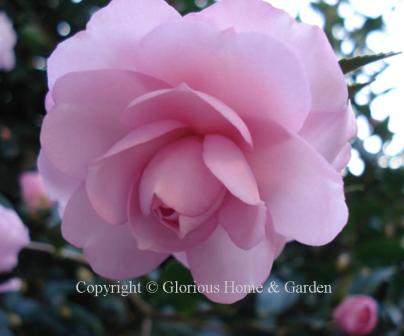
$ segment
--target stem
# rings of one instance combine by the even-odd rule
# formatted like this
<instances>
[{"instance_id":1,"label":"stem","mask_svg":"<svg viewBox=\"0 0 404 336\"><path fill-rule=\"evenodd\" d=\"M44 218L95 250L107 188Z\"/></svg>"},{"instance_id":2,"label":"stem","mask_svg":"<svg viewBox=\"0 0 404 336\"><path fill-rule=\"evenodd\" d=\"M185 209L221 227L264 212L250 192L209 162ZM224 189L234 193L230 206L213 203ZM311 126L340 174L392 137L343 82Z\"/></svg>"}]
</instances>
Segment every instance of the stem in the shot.
<instances>
[{"instance_id":1,"label":"stem","mask_svg":"<svg viewBox=\"0 0 404 336\"><path fill-rule=\"evenodd\" d=\"M78 252L72 250L68 248L64 248L58 249L52 245L48 243L41 242L37 242L31 241L24 249L37 252L46 253L58 258L61 258L84 264L87 264L87 262L82 254Z\"/></svg>"}]
</instances>

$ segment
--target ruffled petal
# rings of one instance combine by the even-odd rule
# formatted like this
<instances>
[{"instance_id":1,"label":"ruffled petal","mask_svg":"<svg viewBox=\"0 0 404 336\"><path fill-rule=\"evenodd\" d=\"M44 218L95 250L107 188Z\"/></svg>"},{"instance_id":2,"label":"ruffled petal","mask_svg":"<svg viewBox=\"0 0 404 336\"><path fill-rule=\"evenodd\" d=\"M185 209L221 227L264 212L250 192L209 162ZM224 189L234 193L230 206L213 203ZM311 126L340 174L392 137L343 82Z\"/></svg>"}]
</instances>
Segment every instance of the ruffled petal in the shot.
<instances>
[{"instance_id":1,"label":"ruffled petal","mask_svg":"<svg viewBox=\"0 0 404 336\"><path fill-rule=\"evenodd\" d=\"M217 219L215 215L212 215L194 229L181 238L177 233L161 223L153 213L145 217L140 210L138 196L137 197L138 188L135 183L132 193L131 200L128 206L129 208L129 220L134 237L135 236L139 249L150 251L172 253L184 251L199 244L208 238L217 226ZM217 202L211 206L217 209Z\"/></svg>"},{"instance_id":2,"label":"ruffled petal","mask_svg":"<svg viewBox=\"0 0 404 336\"><path fill-rule=\"evenodd\" d=\"M79 33L59 44L48 60L48 77L49 89L53 86L57 79L70 72L101 69L120 69L135 70L136 66L132 60L138 43L145 35L156 27L165 22L175 21L181 18L179 14L163 0L112 0L109 5L101 9L94 14L88 24L86 30Z\"/></svg>"},{"instance_id":3,"label":"ruffled petal","mask_svg":"<svg viewBox=\"0 0 404 336\"><path fill-rule=\"evenodd\" d=\"M80 179L67 175L58 170L44 155L43 151L41 151L38 157L37 164L38 170L41 175L43 179L46 190L49 195L52 199L57 200L59 209L59 213L63 216L64 210L70 198L74 192L79 186L81 182Z\"/></svg>"},{"instance_id":4,"label":"ruffled petal","mask_svg":"<svg viewBox=\"0 0 404 336\"><path fill-rule=\"evenodd\" d=\"M292 130L299 130L303 124L309 112L310 106L310 93L308 84L300 62L291 49L277 39L262 33L237 33L231 30L219 33L216 29L203 23L193 22L182 22L161 25L143 39L137 51L136 62L138 71L158 77L174 86L186 83L194 89L215 97L236 111L247 124L250 118L274 120ZM171 60L176 60L174 65Z\"/></svg>"},{"instance_id":5,"label":"ruffled petal","mask_svg":"<svg viewBox=\"0 0 404 336\"><path fill-rule=\"evenodd\" d=\"M153 197L158 197L166 206L171 208L181 215L192 216L198 216L203 214L209 209L219 196L223 188L222 184L214 177L205 165L202 158L202 141L196 137L188 137L172 143L159 150L146 167L140 180L139 193L140 206L144 215L149 215L151 208Z\"/></svg>"},{"instance_id":6,"label":"ruffled petal","mask_svg":"<svg viewBox=\"0 0 404 336\"><path fill-rule=\"evenodd\" d=\"M233 29L239 32L257 32L265 34L285 44L291 49L303 66L304 71L308 79L312 98L311 103L311 112L318 113L336 112L344 106L348 98L347 89L343 74L340 68L335 54L324 32L318 27L298 22L288 14L261 0L223 0L200 12L187 15L184 20L204 22L220 30ZM274 62L277 66L281 62ZM290 75L284 75L289 79Z\"/></svg>"},{"instance_id":7,"label":"ruffled petal","mask_svg":"<svg viewBox=\"0 0 404 336\"><path fill-rule=\"evenodd\" d=\"M91 238L106 228L109 224L99 217L93 208L89 201L86 190L84 185L81 185L77 191L72 196L67 204L62 221L61 229L63 237L73 245L79 248L83 247Z\"/></svg>"},{"instance_id":8,"label":"ruffled petal","mask_svg":"<svg viewBox=\"0 0 404 336\"><path fill-rule=\"evenodd\" d=\"M327 161L331 163L335 160L337 156L350 140L356 136L357 130L356 120L350 104L347 104L337 112L333 113L314 113L310 114L305 124L299 134L316 149Z\"/></svg>"},{"instance_id":9,"label":"ruffled petal","mask_svg":"<svg viewBox=\"0 0 404 336\"><path fill-rule=\"evenodd\" d=\"M243 139L247 144L252 145L251 135L247 127L244 122L236 112L219 100L202 92L195 91L185 84L182 84L175 88L160 90L148 93L135 99L128 107L121 120L126 124L132 127L137 127L146 123L163 119L171 119L176 120L192 127L192 129L201 134L205 134L218 132L231 138L238 142Z\"/></svg>"},{"instance_id":10,"label":"ruffled petal","mask_svg":"<svg viewBox=\"0 0 404 336\"><path fill-rule=\"evenodd\" d=\"M157 253L139 250L137 246L136 241L132 235L128 225L121 225L119 226L107 226L98 234L88 241L84 248L84 255L89 262L93 270L98 274L105 277L113 279L123 279L141 276L150 272L160 265L168 256L167 254Z\"/></svg>"},{"instance_id":11,"label":"ruffled petal","mask_svg":"<svg viewBox=\"0 0 404 336\"><path fill-rule=\"evenodd\" d=\"M265 201L271 214L275 232L289 238L310 245L323 245L333 240L346 224L348 212L345 202L342 178L329 163L298 136L289 133L277 125L263 125L261 129L255 128L254 139L256 146L254 153L249 153L249 161L260 187L261 196Z\"/></svg>"},{"instance_id":12,"label":"ruffled petal","mask_svg":"<svg viewBox=\"0 0 404 336\"><path fill-rule=\"evenodd\" d=\"M186 131L185 127L181 124L175 121L160 121L145 125L129 133L122 139L117 142L113 146L103 157L99 159L90 167L86 181L86 187L89 199L96 212L106 221L112 224L123 224L128 222L127 207L129 200L129 196L134 180L138 179L146 165L153 155L159 148L183 135Z\"/></svg>"},{"instance_id":13,"label":"ruffled petal","mask_svg":"<svg viewBox=\"0 0 404 336\"><path fill-rule=\"evenodd\" d=\"M351 157L351 153L352 147L348 142L342 149L338 155L337 155L332 164L335 169L339 172L341 172L347 165Z\"/></svg>"},{"instance_id":14,"label":"ruffled petal","mask_svg":"<svg viewBox=\"0 0 404 336\"><path fill-rule=\"evenodd\" d=\"M233 282L235 285L256 287L262 285L268 276L270 272L274 258L273 250L269 239L265 239L256 246L247 251L236 246L222 227L218 226L215 232L205 241L192 249L186 251L188 263L194 279L198 285L202 285L208 288L216 286L219 286L219 291L211 291L204 293L208 298L216 302L230 304L242 299L249 293L246 290L239 292L228 290L226 294L226 281L229 286Z\"/></svg>"},{"instance_id":15,"label":"ruffled petal","mask_svg":"<svg viewBox=\"0 0 404 336\"><path fill-rule=\"evenodd\" d=\"M206 165L212 173L218 180L222 182L231 193L245 203L252 205L257 205L262 203L256 181L252 171L248 164L242 151L231 141L227 138L221 135L207 135L204 140L203 147L203 158Z\"/></svg>"},{"instance_id":16,"label":"ruffled petal","mask_svg":"<svg viewBox=\"0 0 404 336\"><path fill-rule=\"evenodd\" d=\"M54 106L50 112L46 115L42 126L41 139L42 148L47 158L62 172L77 177L84 178L88 167L92 160L101 155L128 132L129 128L120 123L119 117L130 101L146 92L164 87L164 83L145 75L125 71L111 70L100 70L87 72L73 73L66 75L57 82L53 91Z\"/></svg>"},{"instance_id":17,"label":"ruffled petal","mask_svg":"<svg viewBox=\"0 0 404 336\"><path fill-rule=\"evenodd\" d=\"M266 232L266 225L272 225L266 222L271 220L267 216L267 209L264 203L259 204L254 206L246 204L234 197L229 195L220 209L218 216L218 221L219 225L223 226L226 231L234 243L240 248L247 250L254 247L265 238Z\"/></svg>"}]
</instances>

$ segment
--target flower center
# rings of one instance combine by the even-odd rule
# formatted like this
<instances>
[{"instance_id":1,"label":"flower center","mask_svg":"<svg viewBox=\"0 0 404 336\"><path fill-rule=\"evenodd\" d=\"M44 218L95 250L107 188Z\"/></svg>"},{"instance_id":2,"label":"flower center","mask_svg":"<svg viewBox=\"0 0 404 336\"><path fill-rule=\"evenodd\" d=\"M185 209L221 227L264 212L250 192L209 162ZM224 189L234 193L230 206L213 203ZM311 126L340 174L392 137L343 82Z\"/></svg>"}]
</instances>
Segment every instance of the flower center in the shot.
<instances>
[{"instance_id":1,"label":"flower center","mask_svg":"<svg viewBox=\"0 0 404 336\"><path fill-rule=\"evenodd\" d=\"M176 210L172 208L165 205L162 201L157 198L155 198L152 208L154 214L162 224L169 228L177 233L179 229L179 215Z\"/></svg>"}]
</instances>

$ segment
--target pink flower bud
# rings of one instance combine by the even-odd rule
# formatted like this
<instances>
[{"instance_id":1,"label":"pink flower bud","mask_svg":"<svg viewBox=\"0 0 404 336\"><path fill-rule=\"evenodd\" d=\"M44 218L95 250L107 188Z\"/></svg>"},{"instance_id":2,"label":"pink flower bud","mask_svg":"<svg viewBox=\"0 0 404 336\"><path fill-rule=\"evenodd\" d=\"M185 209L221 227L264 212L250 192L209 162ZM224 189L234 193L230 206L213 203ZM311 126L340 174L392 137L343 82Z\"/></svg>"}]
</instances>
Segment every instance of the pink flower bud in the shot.
<instances>
[{"instance_id":1,"label":"pink flower bud","mask_svg":"<svg viewBox=\"0 0 404 336\"><path fill-rule=\"evenodd\" d=\"M19 291L21 287L21 280L17 278L13 278L3 283L0 283L0 293L5 292L15 291Z\"/></svg>"},{"instance_id":2,"label":"pink flower bud","mask_svg":"<svg viewBox=\"0 0 404 336\"><path fill-rule=\"evenodd\" d=\"M366 335L373 331L377 323L377 302L371 297L363 295L355 295L345 299L344 301L337 306L333 313L333 317L338 328L349 335Z\"/></svg>"},{"instance_id":3,"label":"pink flower bud","mask_svg":"<svg viewBox=\"0 0 404 336\"><path fill-rule=\"evenodd\" d=\"M36 172L26 172L21 175L20 179L20 183L22 191L22 196L27 208L32 211L51 208L52 203L47 193L41 176Z\"/></svg>"}]
</instances>

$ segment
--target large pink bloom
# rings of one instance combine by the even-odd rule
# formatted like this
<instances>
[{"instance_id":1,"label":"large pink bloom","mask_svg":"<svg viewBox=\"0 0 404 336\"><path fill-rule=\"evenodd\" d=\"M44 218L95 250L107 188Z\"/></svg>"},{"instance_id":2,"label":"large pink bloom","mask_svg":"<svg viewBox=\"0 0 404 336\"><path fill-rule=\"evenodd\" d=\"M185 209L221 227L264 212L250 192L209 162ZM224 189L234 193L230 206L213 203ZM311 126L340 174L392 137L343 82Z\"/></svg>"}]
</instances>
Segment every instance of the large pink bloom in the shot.
<instances>
[{"instance_id":1,"label":"large pink bloom","mask_svg":"<svg viewBox=\"0 0 404 336\"><path fill-rule=\"evenodd\" d=\"M182 17L162 0L113 0L107 7L97 12L88 23L87 28L59 45L48 61L49 92L46 102L48 113L44 120L41 137L42 149L38 165L48 187L61 203L63 215L62 235L71 243L82 248L93 269L103 276L120 279L145 274L173 254L191 270L194 280L200 285L221 284L227 279L242 285L261 285L268 276L273 262L288 239L310 245L323 245L334 239L348 220L340 172L347 162L350 150L348 141L355 133L352 111L349 107L345 81L332 50L324 34L319 28L298 23L285 13L260 0L224 0L199 13ZM206 295L212 300L224 303L239 301L245 294L226 294L222 292Z\"/></svg>"},{"instance_id":2,"label":"large pink bloom","mask_svg":"<svg viewBox=\"0 0 404 336\"><path fill-rule=\"evenodd\" d=\"M18 254L22 248L28 244L29 240L28 231L16 213L12 210L4 207L0 203L0 273L10 272L17 264L18 258Z\"/></svg>"},{"instance_id":3,"label":"large pink bloom","mask_svg":"<svg viewBox=\"0 0 404 336\"><path fill-rule=\"evenodd\" d=\"M341 303L337 306L333 313L333 317L338 329L350 335L366 335L370 333L375 329L378 320L377 315L378 308L377 303L373 298L365 295L354 295L349 297L348 297Z\"/></svg>"}]
</instances>

